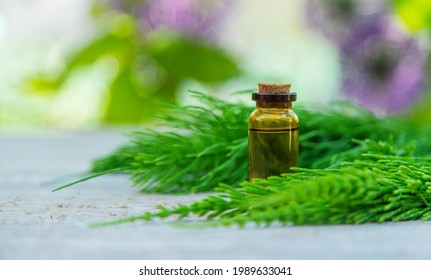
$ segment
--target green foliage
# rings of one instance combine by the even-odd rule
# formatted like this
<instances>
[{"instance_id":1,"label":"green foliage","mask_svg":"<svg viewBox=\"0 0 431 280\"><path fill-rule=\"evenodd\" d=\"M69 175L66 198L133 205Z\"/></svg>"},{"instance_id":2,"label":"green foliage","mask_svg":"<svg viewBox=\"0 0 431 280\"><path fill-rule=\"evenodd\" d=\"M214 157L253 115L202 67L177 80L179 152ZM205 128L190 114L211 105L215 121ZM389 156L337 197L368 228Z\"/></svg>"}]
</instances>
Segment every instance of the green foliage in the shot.
<instances>
[{"instance_id":1,"label":"green foliage","mask_svg":"<svg viewBox=\"0 0 431 280\"><path fill-rule=\"evenodd\" d=\"M191 79L209 85L213 85L237 76L240 72L233 58L219 48L211 44L187 37L164 32L155 33L150 36L145 36L137 30L135 21L131 16L123 14L116 14L108 18L105 30L96 38L78 50L68 58L63 69L55 75L37 75L28 81L28 87L30 91L47 95L58 91L76 71L84 67L91 67L101 60L111 58L116 66L114 77L108 86L108 94L103 115L103 120L108 123L123 123L138 122L153 117L154 112L164 111L166 102L175 103L175 93L183 81Z\"/></svg>"},{"instance_id":2,"label":"green foliage","mask_svg":"<svg viewBox=\"0 0 431 280\"><path fill-rule=\"evenodd\" d=\"M246 179L248 158L247 137L247 119L253 108L243 104L234 104L196 92L192 94L200 101L200 106L174 106L172 111L161 115L165 122L165 128L157 131L147 130L132 134L130 143L121 147L108 156L97 160L93 164L91 177L121 171L129 173L133 182L145 192L180 193L211 191L221 183L235 185ZM431 130L429 126L413 123L408 119L380 119L357 107L345 103L318 110L308 110L301 108L294 108L300 117L300 166L306 168L324 168L338 165L342 162L354 160L371 149L378 149L389 155L431 155ZM360 140L366 140L367 145L363 145Z\"/></svg>"},{"instance_id":3,"label":"green foliage","mask_svg":"<svg viewBox=\"0 0 431 280\"><path fill-rule=\"evenodd\" d=\"M404 23L413 31L420 31L425 29L430 30L431 28L431 2L427 0L392 0L395 8L396 13L400 16Z\"/></svg>"},{"instance_id":4,"label":"green foliage","mask_svg":"<svg viewBox=\"0 0 431 280\"><path fill-rule=\"evenodd\" d=\"M181 193L213 190L219 183L236 184L246 179L247 171L247 119L253 108L242 104L233 104L195 92L195 97L201 102L202 106L175 107L173 112L162 116L168 131L144 131L133 134L130 143L120 148L107 157L94 161L92 172L97 173L112 169L121 168L130 173L135 184L141 187L145 192ZM380 119L353 105L340 104L329 108L317 111L300 108L294 110L300 115L300 166L307 168L323 168L356 158L368 149L354 140L372 139L395 144L404 148L390 151L390 154L410 155L415 145L417 154L431 154L431 144L428 140L431 135L430 129L403 119ZM388 149L394 149L391 145Z\"/></svg>"},{"instance_id":5,"label":"green foliage","mask_svg":"<svg viewBox=\"0 0 431 280\"><path fill-rule=\"evenodd\" d=\"M176 36L171 33L160 33L151 37L148 43L148 55L152 58L168 72L168 79L179 80L190 78L206 83L220 82L238 75L239 71L234 61L221 50L207 43L186 37Z\"/></svg>"},{"instance_id":6,"label":"green foliage","mask_svg":"<svg viewBox=\"0 0 431 280\"><path fill-rule=\"evenodd\" d=\"M176 106L173 112L161 115L171 130L162 132L150 130L134 133L131 138L130 144L120 148L111 155L94 162L92 172L97 173L116 168L122 168L130 174L135 184L141 186L145 192L180 193L206 191L213 189L220 182L235 184L245 179L247 172L247 118L250 113L250 107L239 104L232 104L198 93L193 93L206 107L198 106Z\"/></svg>"},{"instance_id":7,"label":"green foliage","mask_svg":"<svg viewBox=\"0 0 431 280\"><path fill-rule=\"evenodd\" d=\"M216 194L189 205L179 205L171 209L161 206L158 211L102 224L100 225L173 217L183 220L181 225L188 225L183 219L197 216L204 220L199 223L192 223L193 226L212 226L245 225L252 222L258 225L280 224L329 224L398 221L421 219L431 220L431 157L425 157L431 155L431 129L429 124L414 123L408 118L379 119L356 107L345 104L317 111L301 109L296 110L301 120L301 168L296 169L296 173L255 180L251 182L244 181L247 170L247 117L253 108L242 104L233 104L195 92L194 96L201 102L201 106L175 106L173 112L163 115L168 131L143 131L131 135L131 143L120 148L110 155L94 162L92 175L77 182L101 175L122 171L130 173L133 181L147 192L178 193L215 190Z\"/></svg>"},{"instance_id":8,"label":"green foliage","mask_svg":"<svg viewBox=\"0 0 431 280\"><path fill-rule=\"evenodd\" d=\"M430 125L415 121L405 116L397 117L378 118L365 110L354 105L345 103L339 103L315 110L301 108L295 109L300 119L300 166L308 168L323 168L346 161L355 159L363 153L367 152L366 147L358 144L357 140L363 140L368 139L378 141L383 141L396 146L389 146L388 149L394 149L391 154L404 155L409 155L413 153L420 155L426 154L431 156L431 144L428 140L431 135Z\"/></svg>"},{"instance_id":9,"label":"green foliage","mask_svg":"<svg viewBox=\"0 0 431 280\"><path fill-rule=\"evenodd\" d=\"M421 219L426 220L431 219L431 178L430 159L425 159L375 154L365 154L362 158L352 162L342 164L338 167L326 169L297 169L298 173L290 174L284 174L280 177L270 177L266 179L256 179L252 182L244 182L238 187L223 184L217 189L217 193L202 200L188 205L181 204L172 209L161 207L157 212L147 212L142 215L97 225L107 225L142 220L149 221L156 218L176 217L180 219L198 216L206 220L200 223L194 222L192 226L224 226L235 225L244 226L249 223L254 223L258 225L269 225L275 223L301 225L308 224L340 224L344 223L355 224L371 222L400 221ZM376 153L385 152L387 144L373 142L374 147L382 146L383 150L377 149Z\"/></svg>"}]
</instances>

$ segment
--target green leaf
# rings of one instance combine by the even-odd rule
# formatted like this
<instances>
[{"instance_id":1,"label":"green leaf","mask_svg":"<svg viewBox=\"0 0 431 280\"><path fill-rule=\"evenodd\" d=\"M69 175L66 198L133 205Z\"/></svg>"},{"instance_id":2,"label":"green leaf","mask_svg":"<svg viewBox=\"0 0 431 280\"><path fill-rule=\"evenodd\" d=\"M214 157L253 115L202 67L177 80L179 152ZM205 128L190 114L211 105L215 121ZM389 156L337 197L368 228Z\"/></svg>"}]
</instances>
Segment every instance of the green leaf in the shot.
<instances>
[{"instance_id":1,"label":"green leaf","mask_svg":"<svg viewBox=\"0 0 431 280\"><path fill-rule=\"evenodd\" d=\"M134 74L131 69L128 67L123 69L116 77L110 86L109 91L107 108L104 114L103 120L108 123L114 123L118 124L125 123L137 123L149 117L160 109L162 105L160 103L156 102L157 98L140 92L135 85L132 79Z\"/></svg>"},{"instance_id":2,"label":"green leaf","mask_svg":"<svg viewBox=\"0 0 431 280\"><path fill-rule=\"evenodd\" d=\"M189 38L176 36L164 33L153 37L148 42L148 51L152 58L165 68L172 80L180 80L190 78L207 83L215 83L238 76L240 72L235 62L232 58L219 48L204 42Z\"/></svg>"},{"instance_id":3,"label":"green leaf","mask_svg":"<svg viewBox=\"0 0 431 280\"><path fill-rule=\"evenodd\" d=\"M129 57L133 56L136 50L136 46L130 41L130 38L123 38L112 35L108 33L103 35L99 38L91 42L72 55L68 58L63 69L56 75L39 74L29 78L26 87L30 92L36 93L40 92L43 93L51 91L54 92L59 90L74 71L82 67L88 66L93 64L103 57L109 55L115 56L120 64L120 68L131 59Z\"/></svg>"},{"instance_id":4,"label":"green leaf","mask_svg":"<svg viewBox=\"0 0 431 280\"><path fill-rule=\"evenodd\" d=\"M395 11L400 17L409 29L413 31L420 31L426 29L431 30L431 1L427 0L392 0L395 7Z\"/></svg>"}]
</instances>

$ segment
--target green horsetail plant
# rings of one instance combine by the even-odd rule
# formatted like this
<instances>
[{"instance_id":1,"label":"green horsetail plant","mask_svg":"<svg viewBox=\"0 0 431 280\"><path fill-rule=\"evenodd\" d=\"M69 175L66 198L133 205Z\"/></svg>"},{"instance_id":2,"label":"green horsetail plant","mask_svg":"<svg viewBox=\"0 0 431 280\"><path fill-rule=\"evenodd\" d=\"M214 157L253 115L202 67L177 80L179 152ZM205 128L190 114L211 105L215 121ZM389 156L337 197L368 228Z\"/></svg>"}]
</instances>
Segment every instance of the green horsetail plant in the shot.
<instances>
[{"instance_id":1,"label":"green horsetail plant","mask_svg":"<svg viewBox=\"0 0 431 280\"><path fill-rule=\"evenodd\" d=\"M247 119L254 106L237 103L232 103L197 92L191 92L199 102L199 106L175 106L174 110L160 117L164 120L164 127L161 131L148 129L131 134L129 143L115 150L112 154L93 162L91 174L87 177L61 187L56 190L99 176L111 173L122 172L130 174L132 181L145 192L172 193L182 193L212 191L221 183L237 185L247 177L247 132ZM299 107L295 110L300 117L300 143L299 166L305 168L324 168L357 158L368 149L356 141L368 139L387 142L404 148L399 151L394 150L391 154L408 155L411 151L405 149L406 144L417 146L415 155L431 154L431 130L429 126L420 126L402 118L379 118L354 105L343 103L329 107L321 106L319 110L307 109Z\"/></svg>"},{"instance_id":2,"label":"green horsetail plant","mask_svg":"<svg viewBox=\"0 0 431 280\"><path fill-rule=\"evenodd\" d=\"M157 131L149 129L131 134L130 144L119 148L110 155L101 159L94 161L90 176L78 181L86 180L109 173L125 172L130 174L133 182L138 185L146 192L173 193L180 193L199 192L211 190L220 182L235 184L245 179L247 174L247 119L251 109L245 105L228 103L200 93L194 92L194 96L200 100L202 106L176 106L173 111L161 116L165 123L164 131ZM73 182L58 189L72 185L77 182Z\"/></svg>"},{"instance_id":3,"label":"green horsetail plant","mask_svg":"<svg viewBox=\"0 0 431 280\"><path fill-rule=\"evenodd\" d=\"M323 224L357 224L373 222L418 220L431 220L431 160L427 158L415 158L375 154L364 154L362 158L352 162L344 163L337 167L326 169L311 169L297 168L298 173L253 180L253 182L242 182L239 187L223 184L217 188L217 193L192 204L188 205L181 204L172 209L161 207L157 212L147 212L141 215L96 225L108 225L142 220L146 221L176 217L180 220L182 225L203 226L226 226L235 225L244 226L250 223L267 226L275 223L300 225ZM184 222L185 218L201 217L204 221Z\"/></svg>"}]
</instances>

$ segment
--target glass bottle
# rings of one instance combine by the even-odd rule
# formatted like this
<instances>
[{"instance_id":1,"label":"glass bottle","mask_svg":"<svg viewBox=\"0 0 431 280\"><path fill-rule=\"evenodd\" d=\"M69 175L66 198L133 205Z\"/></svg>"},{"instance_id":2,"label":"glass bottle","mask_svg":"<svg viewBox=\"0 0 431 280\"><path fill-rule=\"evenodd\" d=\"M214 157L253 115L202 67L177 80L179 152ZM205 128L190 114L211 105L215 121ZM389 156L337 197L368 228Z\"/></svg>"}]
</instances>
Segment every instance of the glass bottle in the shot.
<instances>
[{"instance_id":1,"label":"glass bottle","mask_svg":"<svg viewBox=\"0 0 431 280\"><path fill-rule=\"evenodd\" d=\"M259 83L259 92L253 93L252 98L256 103L256 110L252 112L249 118L249 127L248 138L249 154L248 179L251 180L255 178L266 178L269 176L280 175L284 173L293 172L289 169L298 165L299 141L299 133L298 129L299 121L298 116L292 111L292 104L296 99L296 93L290 91L290 84L284 83Z\"/></svg>"}]
</instances>

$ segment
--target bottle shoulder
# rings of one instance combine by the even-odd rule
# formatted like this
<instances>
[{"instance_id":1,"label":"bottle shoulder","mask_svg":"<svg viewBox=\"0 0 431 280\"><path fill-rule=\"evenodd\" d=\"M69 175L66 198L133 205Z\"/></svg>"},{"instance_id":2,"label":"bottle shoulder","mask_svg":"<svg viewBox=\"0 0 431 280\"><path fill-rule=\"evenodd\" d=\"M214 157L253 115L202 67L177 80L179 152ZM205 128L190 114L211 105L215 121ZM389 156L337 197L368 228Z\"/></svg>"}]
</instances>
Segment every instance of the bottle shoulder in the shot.
<instances>
[{"instance_id":1,"label":"bottle shoulder","mask_svg":"<svg viewBox=\"0 0 431 280\"><path fill-rule=\"evenodd\" d=\"M258 108L252 112L249 118L249 127L252 128L293 128L298 127L299 123L299 119L295 112L291 109L269 109L265 108L265 109Z\"/></svg>"}]
</instances>

